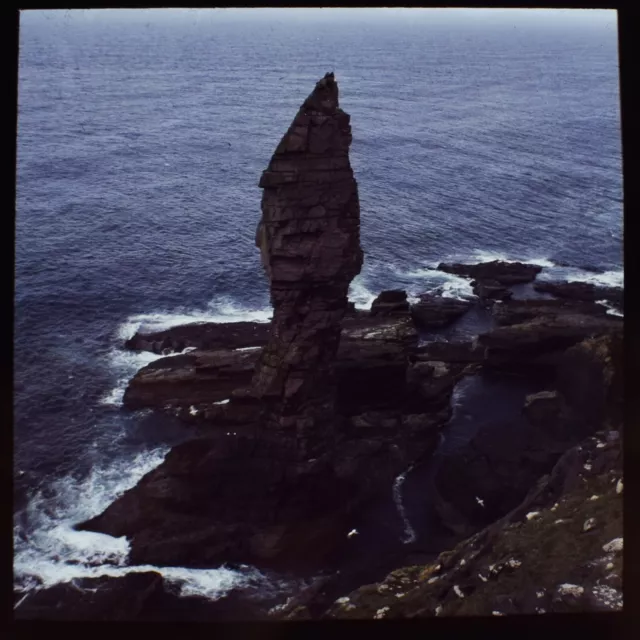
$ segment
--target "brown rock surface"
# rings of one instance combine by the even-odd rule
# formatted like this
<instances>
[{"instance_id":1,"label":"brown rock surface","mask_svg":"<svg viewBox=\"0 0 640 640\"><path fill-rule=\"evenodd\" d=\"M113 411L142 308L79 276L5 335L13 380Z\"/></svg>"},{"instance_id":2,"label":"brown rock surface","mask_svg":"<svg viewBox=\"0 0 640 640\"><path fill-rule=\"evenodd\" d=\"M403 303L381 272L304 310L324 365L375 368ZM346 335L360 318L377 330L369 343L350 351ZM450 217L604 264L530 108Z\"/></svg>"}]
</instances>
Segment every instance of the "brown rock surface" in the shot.
<instances>
[{"instance_id":1,"label":"brown rock surface","mask_svg":"<svg viewBox=\"0 0 640 640\"><path fill-rule=\"evenodd\" d=\"M436 448L438 423L419 417L401 416L384 435L354 436L336 405L345 406L353 395L365 396L362 380L378 403L395 401L389 379L403 387L412 349L417 346L417 333L409 317L390 318L351 313L346 318L348 286L361 267L358 193L347 155L351 139L349 116L339 109L336 81L329 75L318 83L279 145L260 183L264 190L257 240L269 280L274 311L268 343L261 351L250 389L234 389L227 410L251 421L232 431L212 430L208 437L182 443L171 450L164 461L99 515L77 527L131 539L130 562L141 564L192 566L214 566L231 561L296 572L324 569L346 548L350 521L357 509L389 489L394 477L418 456ZM195 356L199 369L185 360L187 376L208 375L211 382L224 373L201 352ZM349 353L359 354L359 375L352 378L334 362L349 362ZM354 385L350 394L335 394L340 378ZM254 356L249 350L241 356L248 363ZM338 353L341 330L349 335L343 342ZM244 365L233 371L246 376ZM410 446L404 446L406 433L411 436Z\"/></svg>"},{"instance_id":2,"label":"brown rock surface","mask_svg":"<svg viewBox=\"0 0 640 640\"><path fill-rule=\"evenodd\" d=\"M209 420L223 425L229 423L256 422L260 400L240 391L249 389L261 348L246 349L206 351L196 349L190 353L164 357L140 369L130 382L124 396L125 406L133 409L145 407L185 408L178 414L191 422ZM350 414L350 407L363 411L375 408L392 407L400 410L405 397L406 374L409 361L416 348L418 337L409 317L372 317L367 314L345 317L335 364L335 372L337 411L341 414ZM228 404L215 404L228 399L232 401ZM198 342L198 335L193 334L194 342ZM244 411L250 404L252 412ZM194 405L194 416L189 410Z\"/></svg>"},{"instance_id":3,"label":"brown rock surface","mask_svg":"<svg viewBox=\"0 0 640 640\"><path fill-rule=\"evenodd\" d=\"M172 352L179 352L187 348L194 348L210 351L221 349L232 349L245 348L266 345L270 328L270 323L246 322L220 323L207 322L171 327L165 330L150 332L139 331L131 338L125 342L125 347L132 350L150 351L155 353Z\"/></svg>"},{"instance_id":4,"label":"brown rock surface","mask_svg":"<svg viewBox=\"0 0 640 640\"><path fill-rule=\"evenodd\" d=\"M610 316L595 317L590 315L568 313L555 316L540 316L530 321L512 325L499 327L478 337L478 344L485 349L485 365L497 367L518 368L536 366L555 366L566 349L588 338L618 331L622 326L620 319Z\"/></svg>"},{"instance_id":5,"label":"brown rock surface","mask_svg":"<svg viewBox=\"0 0 640 640\"><path fill-rule=\"evenodd\" d=\"M429 294L423 294L419 296L419 302L415 303L411 305L411 315L416 325L421 329L426 330L444 327L452 323L466 313L473 306L473 301L469 300L462 300Z\"/></svg>"},{"instance_id":6,"label":"brown rock surface","mask_svg":"<svg viewBox=\"0 0 640 640\"><path fill-rule=\"evenodd\" d=\"M339 108L338 87L332 74L326 74L305 101L279 145L260 181L263 190L262 215L256 234L256 244L260 247L263 265L269 279L274 312L269 340L260 357L252 384L253 392L265 404L264 421L267 428L284 432L294 438L299 456L303 458L322 448L331 439L334 426L334 395L333 364L338 348L342 320L347 309L347 293L350 282L360 271L363 258L359 236L360 227L358 190L348 156L351 139L350 116Z\"/></svg>"},{"instance_id":7,"label":"brown rock surface","mask_svg":"<svg viewBox=\"0 0 640 640\"><path fill-rule=\"evenodd\" d=\"M410 308L407 299L407 293L403 290L389 290L381 292L379 296L372 302L370 313L372 316L377 315L398 315L402 316L408 314Z\"/></svg>"},{"instance_id":8,"label":"brown rock surface","mask_svg":"<svg viewBox=\"0 0 640 640\"><path fill-rule=\"evenodd\" d=\"M533 281L542 268L537 265L514 262L505 262L496 260L490 262L477 264L445 263L440 263L437 268L438 270L453 274L478 280L484 280L495 281L502 285L508 286L515 284L525 283Z\"/></svg>"},{"instance_id":9,"label":"brown rock surface","mask_svg":"<svg viewBox=\"0 0 640 640\"><path fill-rule=\"evenodd\" d=\"M560 298L578 300L586 302L595 302L599 300L607 300L621 307L623 302L623 290L618 287L604 287L582 282L535 282L534 289L539 292L548 293Z\"/></svg>"},{"instance_id":10,"label":"brown rock surface","mask_svg":"<svg viewBox=\"0 0 640 640\"><path fill-rule=\"evenodd\" d=\"M539 317L555 317L563 315L587 315L595 317L604 317L607 311L605 307L589 302L571 300L537 299L529 299L525 300L510 300L493 306L491 312L498 325L505 326L527 322Z\"/></svg>"}]
</instances>

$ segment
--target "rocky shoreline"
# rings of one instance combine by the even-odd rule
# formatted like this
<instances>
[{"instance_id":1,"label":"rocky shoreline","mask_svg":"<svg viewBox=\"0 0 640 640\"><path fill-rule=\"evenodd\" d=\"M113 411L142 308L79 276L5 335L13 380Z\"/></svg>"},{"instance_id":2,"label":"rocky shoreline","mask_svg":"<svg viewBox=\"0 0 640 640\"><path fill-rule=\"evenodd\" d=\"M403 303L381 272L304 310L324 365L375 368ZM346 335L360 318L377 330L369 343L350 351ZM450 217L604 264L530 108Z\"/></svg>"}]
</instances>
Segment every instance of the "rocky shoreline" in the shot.
<instances>
[{"instance_id":1,"label":"rocky shoreline","mask_svg":"<svg viewBox=\"0 0 640 640\"><path fill-rule=\"evenodd\" d=\"M75 528L129 539L131 564L201 568L247 565L301 579L317 578L307 589L281 602L258 605L235 593L217 602L179 598L165 589L160 575L151 572L51 588L25 597L15 611L19 618L82 617L105 619L234 619L367 618L527 613L569 610L618 610L621 606L621 541L622 319L600 302L622 312L623 290L586 284L537 281L541 267L524 263L440 264L437 269L469 279L474 295L462 301L427 291L410 303L405 290L382 291L366 312L347 301L348 286L362 266L358 189L349 163L350 117L338 107L338 88L333 74L327 74L304 102L262 176L263 201L256 242L269 283L274 314L270 323L199 323L152 333L137 332L124 347L166 355L137 371L123 395L126 410L149 408L173 415L194 430L192 438L172 449L163 462L101 513ZM393 549L371 547L358 555L359 523L411 470L427 469L419 511L430 509L443 533L440 548L395 543ZM517 427L512 419L470 426L472 433L452 454L434 459L453 417L455 389L465 380L491 379L515 378L534 389L522 406ZM473 312L486 314L492 327L468 340L432 339L440 331L452 331ZM524 300L515 295L521 285L530 285L539 297ZM545 557L563 556L545 573ZM572 522L562 530L555 520Z\"/></svg>"},{"instance_id":2,"label":"rocky shoreline","mask_svg":"<svg viewBox=\"0 0 640 640\"><path fill-rule=\"evenodd\" d=\"M428 500L449 532L452 547L471 571L479 561L460 555L488 527L493 540L512 539L516 529L534 526L520 514L529 494L545 477L559 474L559 461L595 446L597 456L619 449L620 414L607 432L601 429L611 415L611 406L594 411L593 400L606 385L604 367L611 353L593 359L589 391L580 390L590 351L621 336L622 320L591 300L591 291L584 300L561 298L527 300L512 299L488 304L497 328L471 342L430 341L419 338L426 330L455 326L467 312L487 301L470 297L450 315L449 309L458 301L429 294L410 305L398 291L392 294L407 305L385 312L377 302L370 311L353 311L345 317L337 360L339 409L346 418L345 430L355 442L389 441L402 427L408 435L412 428L431 444L424 456L427 461L452 414L451 397L459 380L494 372L547 380L548 391L530 395L521 409L531 428L528 433L483 430L435 473ZM125 346L130 349L194 350L182 355L168 355L141 369L130 382L124 399L127 408L150 407L173 414L195 432L196 439L176 448L187 466L195 464L204 443L221 447L232 460L240 441L250 442L256 433L246 426L255 416L255 403L242 401L270 327L267 323L203 323L170 328L158 334L137 333ZM181 598L163 590L161 574L149 574L149 594L116 614L135 619L169 619L244 620L468 614L456 597L429 594L435 604L428 612L425 608L425 589L434 590L428 580L437 576L441 593L440 571L425 577L447 554L424 564L406 566L395 554L388 577L353 592L349 570L358 575L354 567L343 567L344 575L335 574L347 546L351 522L335 514L340 534L331 536L332 551L315 566L305 566L297 555L282 567L308 577L323 570L304 592L285 598L286 606L273 599L268 607L234 592L214 603L201 598ZM135 585L118 586L126 578L104 578L70 587L62 585L28 596L15 613L22 618L89 619L95 615L110 618L116 592L128 593ZM482 578L476 580L478 607L472 614L573 610L618 610L621 599L617 580L594 573L584 598L559 598L551 586L545 587L546 601L530 605L497 592L495 603L484 602ZM587 521L596 507L620 499L614 491L623 474L618 457L614 465L606 458L593 480L602 494L598 503L580 498L591 487L575 494L575 479L544 501L525 508L547 513L556 502L571 504L571 518L539 519L536 526L555 528L555 521ZM214 567L219 559L203 562L180 556L134 556L131 562ZM608 525L601 535L622 537L621 508L610 505L616 516L607 513ZM347 467L361 455L377 457L373 448L364 454L356 448L346 451L342 461ZM507 573L513 579L513 569L491 578L508 595ZM410 463L401 459L386 477L386 485ZM502 327L514 327L523 333L510 341L502 336ZM541 346L534 359L521 345L531 340ZM251 562L266 568L282 568L265 558L251 557ZM224 562L247 562L247 557L224 552ZM433 318L430 325L416 319L416 306ZM619 555L612 554L615 568L605 575L620 577ZM500 337L504 358L498 359L492 349ZM318 539L297 528L294 536L305 536L316 547ZM450 591L460 579L455 571L448 578ZM523 545L519 550L520 562L531 552ZM71 603L52 613L52 602ZM398 591L412 598L391 601ZM230 348L218 348L231 335ZM424 604L412 612L414 598ZM301 499L309 495L307 486L300 490ZM417 402L422 413L412 413ZM481 493L483 506L475 500ZM388 292L378 297L388 301Z\"/></svg>"}]
</instances>

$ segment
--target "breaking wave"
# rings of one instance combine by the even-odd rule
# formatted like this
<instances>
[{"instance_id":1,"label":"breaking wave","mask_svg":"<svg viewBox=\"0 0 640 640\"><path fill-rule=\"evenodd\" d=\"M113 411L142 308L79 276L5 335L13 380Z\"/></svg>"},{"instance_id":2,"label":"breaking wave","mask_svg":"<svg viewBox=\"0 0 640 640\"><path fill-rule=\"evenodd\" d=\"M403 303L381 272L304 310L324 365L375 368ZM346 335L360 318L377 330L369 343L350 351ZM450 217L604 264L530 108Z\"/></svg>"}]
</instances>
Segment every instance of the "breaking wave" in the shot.
<instances>
[{"instance_id":1,"label":"breaking wave","mask_svg":"<svg viewBox=\"0 0 640 640\"><path fill-rule=\"evenodd\" d=\"M107 356L107 368L117 376L114 386L100 399L99 404L109 406L120 407L128 383L138 370L165 355L142 351L138 352L123 350L120 345L141 329L148 332L159 331L176 326L209 322L219 323L251 321L263 323L268 323L272 316L272 309L248 309L226 297L213 300L205 310L193 310L179 309L173 312L163 311L133 315L118 327L117 334L119 344L111 349ZM188 347L182 351L168 354L170 357L190 352L193 347Z\"/></svg>"},{"instance_id":2,"label":"breaking wave","mask_svg":"<svg viewBox=\"0 0 640 640\"><path fill-rule=\"evenodd\" d=\"M129 459L120 458L105 466L94 468L86 478L80 479L69 476L57 480L33 496L23 511L14 517L14 578L16 591L24 593L83 578L94 578L102 576L120 577L130 573L156 571L183 596L196 595L212 599L221 597L233 588L267 581L257 569L250 567L233 570L223 567L212 569L190 569L178 567L158 567L150 565L127 565L129 544L125 537L117 538L95 532L74 530L74 525L100 513L118 497L163 461L169 448L163 447L140 453Z\"/></svg>"},{"instance_id":3,"label":"breaking wave","mask_svg":"<svg viewBox=\"0 0 640 640\"><path fill-rule=\"evenodd\" d=\"M437 270L434 264L434 269L428 266L409 271L404 271L394 268L395 276L405 282L408 296L413 299L419 294L428 293L440 294L440 296L464 300L475 297L469 279Z\"/></svg>"},{"instance_id":4,"label":"breaking wave","mask_svg":"<svg viewBox=\"0 0 640 640\"><path fill-rule=\"evenodd\" d=\"M124 341L130 338L140 329L150 332L163 330L175 326L208 322L220 323L250 321L268 323L272 317L272 308L249 309L226 297L219 297L210 302L204 310L180 308L174 311L161 311L150 313L144 313L131 316L120 326L117 333L118 338Z\"/></svg>"},{"instance_id":5,"label":"breaking wave","mask_svg":"<svg viewBox=\"0 0 640 640\"><path fill-rule=\"evenodd\" d=\"M350 301L354 302L357 309L368 310L372 307L370 306L377 296L377 294L371 292L364 283L361 275L357 275L351 283L349 289L348 297Z\"/></svg>"}]
</instances>

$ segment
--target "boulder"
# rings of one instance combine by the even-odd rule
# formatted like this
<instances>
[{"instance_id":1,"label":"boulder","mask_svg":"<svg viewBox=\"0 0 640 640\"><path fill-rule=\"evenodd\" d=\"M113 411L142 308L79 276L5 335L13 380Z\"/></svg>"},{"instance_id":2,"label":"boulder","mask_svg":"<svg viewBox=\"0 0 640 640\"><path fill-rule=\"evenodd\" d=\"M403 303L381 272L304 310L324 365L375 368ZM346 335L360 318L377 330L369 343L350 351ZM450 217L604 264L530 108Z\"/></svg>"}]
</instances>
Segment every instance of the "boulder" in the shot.
<instances>
[{"instance_id":1,"label":"boulder","mask_svg":"<svg viewBox=\"0 0 640 640\"><path fill-rule=\"evenodd\" d=\"M441 328L449 325L466 313L473 304L472 300L462 300L430 294L423 294L418 297L420 301L411 305L411 315L415 324L419 329L428 330Z\"/></svg>"},{"instance_id":2,"label":"boulder","mask_svg":"<svg viewBox=\"0 0 640 640\"><path fill-rule=\"evenodd\" d=\"M147 365L138 371L125 390L123 402L126 407L133 409L148 407L207 405L228 400L234 390L249 386L260 349L244 351L227 350L209 351L193 351L187 354L161 358Z\"/></svg>"},{"instance_id":3,"label":"boulder","mask_svg":"<svg viewBox=\"0 0 640 640\"><path fill-rule=\"evenodd\" d=\"M403 316L409 313L410 308L407 299L407 293L403 290L391 290L383 291L372 303L370 313L373 316L381 315L384 316L393 316L398 315Z\"/></svg>"},{"instance_id":4,"label":"boulder","mask_svg":"<svg viewBox=\"0 0 640 640\"><path fill-rule=\"evenodd\" d=\"M473 293L482 300L499 300L501 301L508 300L513 296L513 292L511 291L497 280L487 279L475 280L471 281Z\"/></svg>"}]
</instances>

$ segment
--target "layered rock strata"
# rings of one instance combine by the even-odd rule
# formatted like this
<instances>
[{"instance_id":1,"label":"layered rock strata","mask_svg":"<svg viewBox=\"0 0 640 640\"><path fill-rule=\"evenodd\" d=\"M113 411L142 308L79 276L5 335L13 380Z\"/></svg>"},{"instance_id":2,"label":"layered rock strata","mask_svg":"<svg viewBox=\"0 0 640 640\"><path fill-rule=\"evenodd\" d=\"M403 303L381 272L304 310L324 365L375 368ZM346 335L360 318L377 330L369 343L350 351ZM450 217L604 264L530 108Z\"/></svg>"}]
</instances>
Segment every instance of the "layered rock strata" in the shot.
<instances>
[{"instance_id":1,"label":"layered rock strata","mask_svg":"<svg viewBox=\"0 0 640 640\"><path fill-rule=\"evenodd\" d=\"M357 185L350 165L348 153L352 138L349 115L339 108L338 87L333 74L326 74L303 104L277 148L258 185L263 189L262 216L256 232L256 244L260 248L263 265L270 282L271 299L274 310L269 341L261 354L253 381L253 394L260 399L264 408L263 421L267 429L276 430L295 439L298 458L310 457L327 446L335 425L335 389L333 366L340 339L341 323L347 309L347 293L350 282L360 271L363 258L359 237L360 213Z\"/></svg>"},{"instance_id":2,"label":"layered rock strata","mask_svg":"<svg viewBox=\"0 0 640 640\"><path fill-rule=\"evenodd\" d=\"M259 183L264 189L261 220L256 237L270 285L274 313L267 345L261 351L250 387L233 389L226 405L235 421L247 420L232 430L210 430L206 436L175 446L162 463L99 515L77 527L131 540L130 562L141 564L192 566L215 566L221 562L246 563L301 573L330 566L347 543L355 512L392 484L393 478L420 454L434 449L446 414L430 420L415 407L411 416L397 416L390 429L383 418L376 420L373 429L346 424L353 414L369 409L383 409L404 399L411 348L417 347L417 334L410 318L363 317L347 307L347 286L361 268L358 192L347 155L351 139L349 116L339 109L336 81L331 74L322 79L302 106ZM202 388L222 382L221 388L208 399L226 395L247 369L234 355L202 351L169 358L144 372L148 383L170 361L181 365L171 374L179 380L200 379ZM337 383L350 377L349 365L341 369L335 365L342 327L351 337L343 342L342 364L350 362L349 351L366 365L349 393L336 394ZM247 364L255 355L246 350L240 358Z\"/></svg>"}]
</instances>

